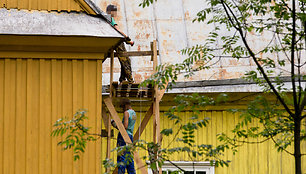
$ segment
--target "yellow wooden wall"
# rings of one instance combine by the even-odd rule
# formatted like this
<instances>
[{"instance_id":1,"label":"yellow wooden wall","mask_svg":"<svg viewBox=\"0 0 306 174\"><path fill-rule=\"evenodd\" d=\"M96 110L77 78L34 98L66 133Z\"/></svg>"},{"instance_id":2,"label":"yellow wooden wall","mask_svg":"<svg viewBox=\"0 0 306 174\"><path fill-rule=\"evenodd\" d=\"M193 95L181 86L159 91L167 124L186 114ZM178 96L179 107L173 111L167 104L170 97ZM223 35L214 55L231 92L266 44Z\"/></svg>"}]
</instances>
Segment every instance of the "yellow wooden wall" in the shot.
<instances>
[{"instance_id":1,"label":"yellow wooden wall","mask_svg":"<svg viewBox=\"0 0 306 174\"><path fill-rule=\"evenodd\" d=\"M18 9L37 10L57 11L82 11L82 10L78 3L74 0L0 0L0 8L4 8L13 9L13 8Z\"/></svg>"},{"instance_id":2,"label":"yellow wooden wall","mask_svg":"<svg viewBox=\"0 0 306 174\"><path fill-rule=\"evenodd\" d=\"M226 152L224 158L232 161L229 167L219 167L215 169L215 174L290 174L294 173L294 158L284 152L282 153L277 152L272 141L270 141L262 144L246 145L240 148L238 153L234 156L231 152ZM207 127L197 131L196 134L198 144L210 144L217 145L217 141L216 134L223 132L229 133L229 130L234 128L235 124L238 123L239 115L230 113L221 109L223 108L218 108L214 110L201 111L200 118L210 117L210 122ZM146 129L140 138L151 142L153 133L152 119L151 119ZM172 155L171 161L192 161L185 152L184 153ZM164 116L164 112L161 112L161 127L164 128L174 127L174 122L169 120ZM164 137L162 144L165 147L175 147L182 145L174 141L171 145L170 142L173 138L174 134L169 137ZM179 114L186 122L192 113L188 111ZM136 130L139 125L140 116L144 117L144 113L140 114L139 111L137 114L138 118L135 127ZM303 157L303 171L306 172L306 168L305 157ZM104 139L102 146L102 150L106 150L106 140ZM302 146L302 152L306 154L306 142ZM112 148L115 148L116 139L112 140ZM147 152L140 150L142 155L147 155ZM113 151L112 158L116 160L116 155ZM203 161L203 159L197 159L197 161ZM115 138L117 133L115 131ZM104 160L105 156L102 157Z\"/></svg>"},{"instance_id":3,"label":"yellow wooden wall","mask_svg":"<svg viewBox=\"0 0 306 174\"><path fill-rule=\"evenodd\" d=\"M0 174L88 174L100 173L101 169L101 140L89 144L87 150L79 162L73 162L72 152L63 151L56 145L59 140L51 137L52 124L61 117L72 117L73 113L79 109L88 109L89 120L86 124L90 125L95 133L101 129L101 92L102 60L71 60L49 59L0 59Z\"/></svg>"}]
</instances>

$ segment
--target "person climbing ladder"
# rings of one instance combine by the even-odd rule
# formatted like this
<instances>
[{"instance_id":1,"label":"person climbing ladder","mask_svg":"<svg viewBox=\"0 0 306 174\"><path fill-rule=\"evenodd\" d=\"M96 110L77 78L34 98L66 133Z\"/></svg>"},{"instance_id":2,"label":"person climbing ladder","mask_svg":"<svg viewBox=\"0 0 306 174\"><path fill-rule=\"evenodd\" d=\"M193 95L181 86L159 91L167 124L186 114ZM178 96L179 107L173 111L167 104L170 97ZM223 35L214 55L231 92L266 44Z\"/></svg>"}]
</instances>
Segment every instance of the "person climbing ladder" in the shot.
<instances>
[{"instance_id":1,"label":"person climbing ladder","mask_svg":"<svg viewBox=\"0 0 306 174\"><path fill-rule=\"evenodd\" d=\"M120 84L121 83L126 80L130 83L133 83L132 73L131 62L130 58L128 57L119 56L119 54L118 53L118 58L121 66L121 72L119 80ZM132 47L134 44L134 42L118 28L118 26L114 19L117 15L117 7L114 5L108 5L106 9L107 15L108 13L111 17L111 25L119 32L125 37L125 41L126 43L131 45ZM124 43L121 43L115 50L117 53L125 52L126 50Z\"/></svg>"}]
</instances>

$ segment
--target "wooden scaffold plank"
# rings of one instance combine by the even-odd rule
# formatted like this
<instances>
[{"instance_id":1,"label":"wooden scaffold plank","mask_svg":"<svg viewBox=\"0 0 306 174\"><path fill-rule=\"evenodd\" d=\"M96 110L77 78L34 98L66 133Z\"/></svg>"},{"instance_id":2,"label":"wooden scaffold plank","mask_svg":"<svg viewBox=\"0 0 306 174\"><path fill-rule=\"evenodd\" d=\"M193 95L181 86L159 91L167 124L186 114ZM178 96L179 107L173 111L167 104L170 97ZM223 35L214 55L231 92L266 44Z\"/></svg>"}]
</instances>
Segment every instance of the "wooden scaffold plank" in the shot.
<instances>
[{"instance_id":1,"label":"wooden scaffold plank","mask_svg":"<svg viewBox=\"0 0 306 174\"><path fill-rule=\"evenodd\" d=\"M153 53L153 51L126 51L128 52L116 53L115 56L116 57L120 56L125 57L132 57L147 56L151 56ZM157 50L156 54L159 55L159 51Z\"/></svg>"}]
</instances>

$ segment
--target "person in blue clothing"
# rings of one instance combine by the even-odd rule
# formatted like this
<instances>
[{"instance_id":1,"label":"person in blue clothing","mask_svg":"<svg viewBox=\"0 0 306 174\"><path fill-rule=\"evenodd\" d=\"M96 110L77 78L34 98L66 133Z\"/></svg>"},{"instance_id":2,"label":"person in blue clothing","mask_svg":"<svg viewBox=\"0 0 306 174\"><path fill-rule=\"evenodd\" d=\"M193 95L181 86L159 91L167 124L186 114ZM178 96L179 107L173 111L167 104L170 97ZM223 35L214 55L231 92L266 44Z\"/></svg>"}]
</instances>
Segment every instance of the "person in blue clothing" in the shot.
<instances>
[{"instance_id":1,"label":"person in blue clothing","mask_svg":"<svg viewBox=\"0 0 306 174\"><path fill-rule=\"evenodd\" d=\"M121 72L119 80L120 83L124 81L128 81L129 83L133 83L131 61L129 57L119 56L118 57L119 61L121 65ZM117 16L117 7L114 5L108 5L106 9L107 14L111 16L111 21L110 21L112 26L125 37L125 42L130 45L133 46L134 44L134 42L125 34L119 29L117 24L113 18ZM114 50L118 53L127 51L126 50L124 43L122 43Z\"/></svg>"},{"instance_id":2,"label":"person in blue clothing","mask_svg":"<svg viewBox=\"0 0 306 174\"><path fill-rule=\"evenodd\" d=\"M128 135L132 142L133 142L133 132L137 116L136 117L136 112L132 109L130 100L128 99L122 99L120 103L120 107L122 108L124 112L124 116L123 117L122 122L128 134ZM130 152L129 151L125 151L124 153L117 156L117 162L118 164L121 163L118 168L118 174L123 174L125 173L125 169L127 169L128 174L135 174L134 160L133 159ZM122 136L119 131L117 141L117 147L121 146L125 146L126 144ZM114 121L112 121L112 125L116 128L118 127L114 124Z\"/></svg>"}]
</instances>

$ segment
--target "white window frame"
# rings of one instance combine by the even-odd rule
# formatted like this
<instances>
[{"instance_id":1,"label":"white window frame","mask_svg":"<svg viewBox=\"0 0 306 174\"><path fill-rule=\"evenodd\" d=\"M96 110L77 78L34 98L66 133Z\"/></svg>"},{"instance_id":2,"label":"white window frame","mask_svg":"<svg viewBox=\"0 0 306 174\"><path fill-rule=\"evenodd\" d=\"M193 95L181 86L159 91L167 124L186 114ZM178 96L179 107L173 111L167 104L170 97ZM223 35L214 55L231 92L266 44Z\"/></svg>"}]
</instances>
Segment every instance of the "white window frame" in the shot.
<instances>
[{"instance_id":1,"label":"white window frame","mask_svg":"<svg viewBox=\"0 0 306 174\"><path fill-rule=\"evenodd\" d=\"M205 174L215 174L215 167L210 164L210 162L201 162L183 161L171 161L176 165L171 164L170 162L164 162L163 166L162 167L162 171L177 171L179 170L175 165L179 166L181 168L186 171L192 171L196 172L197 171L202 171L207 173ZM148 174L152 174L152 171L149 167L148 172ZM181 173L180 171L179 173Z\"/></svg>"}]
</instances>

